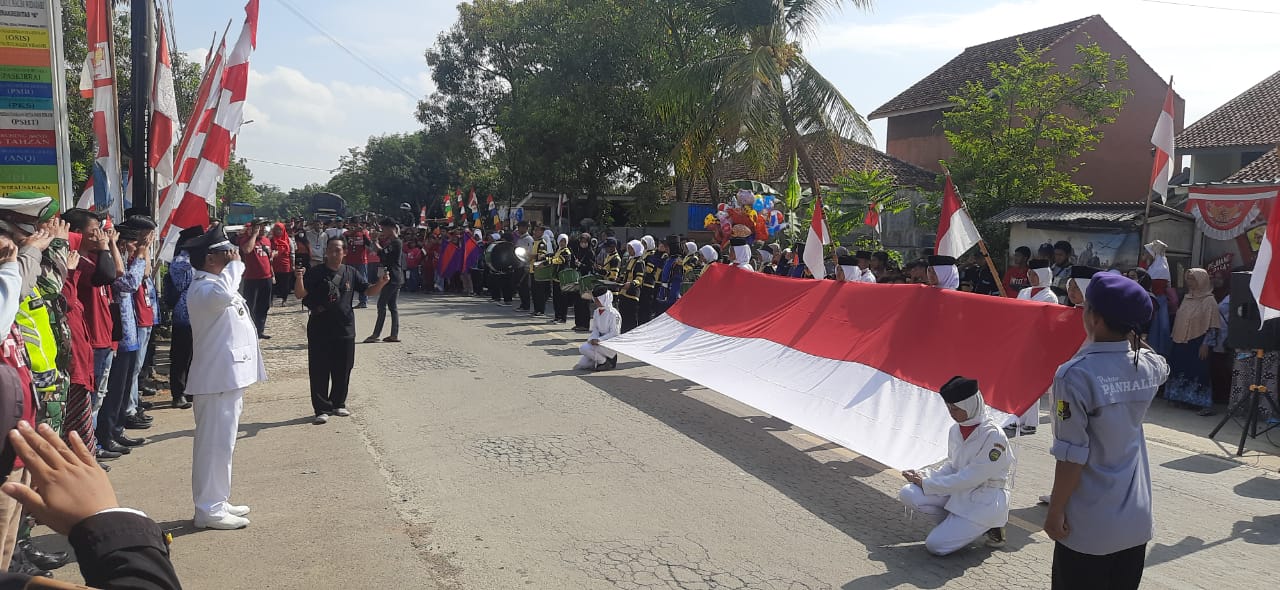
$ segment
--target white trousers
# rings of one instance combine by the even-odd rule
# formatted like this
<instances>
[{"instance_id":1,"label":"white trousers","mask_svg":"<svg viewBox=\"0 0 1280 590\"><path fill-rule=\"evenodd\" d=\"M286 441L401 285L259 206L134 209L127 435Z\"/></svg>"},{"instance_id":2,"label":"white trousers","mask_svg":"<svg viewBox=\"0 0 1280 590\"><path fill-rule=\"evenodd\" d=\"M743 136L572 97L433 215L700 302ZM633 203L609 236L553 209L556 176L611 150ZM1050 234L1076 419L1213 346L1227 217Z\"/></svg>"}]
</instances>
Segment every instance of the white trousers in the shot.
<instances>
[{"instance_id":1,"label":"white trousers","mask_svg":"<svg viewBox=\"0 0 1280 590\"><path fill-rule=\"evenodd\" d=\"M984 535L990 529L974 522L946 511L944 507L950 496L926 494L921 487L909 482L899 491L899 499L911 509L929 516L939 523L929 534L925 541L925 547L932 555L943 556L958 551Z\"/></svg>"},{"instance_id":2,"label":"white trousers","mask_svg":"<svg viewBox=\"0 0 1280 590\"><path fill-rule=\"evenodd\" d=\"M605 362L609 359L604 353L604 349L598 345L594 345L589 342L585 342L579 347L582 357L575 368L593 368L597 365Z\"/></svg>"},{"instance_id":3,"label":"white trousers","mask_svg":"<svg viewBox=\"0 0 1280 590\"><path fill-rule=\"evenodd\" d=\"M1023 414L1019 417L1018 422L1019 427L1038 427L1039 423L1039 411L1040 401L1036 399L1036 402Z\"/></svg>"},{"instance_id":4,"label":"white trousers","mask_svg":"<svg viewBox=\"0 0 1280 590\"><path fill-rule=\"evenodd\" d=\"M244 389L225 392L193 395L193 403L195 426L192 467L192 491L196 517L218 519L226 516L231 491L232 473L232 458L243 406Z\"/></svg>"}]
</instances>

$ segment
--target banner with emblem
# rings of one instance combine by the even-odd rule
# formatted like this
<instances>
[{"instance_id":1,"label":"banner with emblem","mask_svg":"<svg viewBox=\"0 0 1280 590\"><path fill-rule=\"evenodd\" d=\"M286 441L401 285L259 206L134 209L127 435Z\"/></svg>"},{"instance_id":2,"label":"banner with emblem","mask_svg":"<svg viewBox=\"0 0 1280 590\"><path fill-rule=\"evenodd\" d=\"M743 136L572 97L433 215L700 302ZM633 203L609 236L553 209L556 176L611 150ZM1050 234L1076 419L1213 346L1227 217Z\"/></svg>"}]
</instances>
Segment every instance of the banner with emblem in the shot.
<instances>
[{"instance_id":1,"label":"banner with emblem","mask_svg":"<svg viewBox=\"0 0 1280 590\"><path fill-rule=\"evenodd\" d=\"M694 285L665 315L604 343L606 347L705 386L896 469L914 469L946 458L948 433L954 423L938 390L955 375L976 379L997 424L1028 409L1050 388L1056 368L1077 352L1085 337L1080 310L1060 305L978 295L915 285L887 285L792 279L749 272L726 265L710 265Z\"/></svg>"},{"instance_id":2,"label":"banner with emblem","mask_svg":"<svg viewBox=\"0 0 1280 590\"><path fill-rule=\"evenodd\" d=\"M1280 191L1279 185L1248 187L1202 186L1191 187L1185 210L1196 219L1197 227L1204 235L1217 240L1231 240L1243 234L1256 224L1264 220Z\"/></svg>"}]
</instances>

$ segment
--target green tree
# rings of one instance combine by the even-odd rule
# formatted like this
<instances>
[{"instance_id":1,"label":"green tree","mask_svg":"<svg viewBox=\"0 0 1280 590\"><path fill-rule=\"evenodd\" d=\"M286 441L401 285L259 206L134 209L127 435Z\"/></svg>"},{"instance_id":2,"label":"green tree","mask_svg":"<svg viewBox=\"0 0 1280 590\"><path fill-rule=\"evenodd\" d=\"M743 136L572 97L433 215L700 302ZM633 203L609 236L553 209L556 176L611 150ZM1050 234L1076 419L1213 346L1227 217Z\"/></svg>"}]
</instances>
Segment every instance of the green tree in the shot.
<instances>
[{"instance_id":1,"label":"green tree","mask_svg":"<svg viewBox=\"0 0 1280 590\"><path fill-rule=\"evenodd\" d=\"M709 58L684 69L670 81L668 110L697 113L694 121L706 121L727 146L745 142L747 159L760 165L775 161L782 145L794 145L814 196L822 192L815 165L802 137L820 131L837 141L840 136L869 142L870 132L865 121L843 95L803 55L801 40L814 33L829 13L845 4L868 10L873 0L790 0L782 3L772 0L743 0L718 7L711 17L717 28L738 41ZM695 146L706 143L706 138L685 136L686 141ZM705 133L696 126L689 133Z\"/></svg>"},{"instance_id":2,"label":"green tree","mask_svg":"<svg viewBox=\"0 0 1280 590\"><path fill-rule=\"evenodd\" d=\"M993 252L1003 250L1007 240L1008 226L986 223L986 219L1011 206L1036 200L1081 201L1092 195L1092 188L1072 181L1083 154L1094 149L1104 134L1099 128L1113 122L1131 93L1121 83L1127 79L1127 62L1123 57L1115 59L1095 43L1076 46L1076 62L1067 68L1044 58L1043 51L1032 51L1019 47L1015 63L990 63L992 83L970 82L959 95L950 99L956 106L944 113L944 132L956 155L947 162L954 181Z\"/></svg>"},{"instance_id":3,"label":"green tree","mask_svg":"<svg viewBox=\"0 0 1280 590\"><path fill-rule=\"evenodd\" d=\"M256 206L260 204L259 194L252 183L253 177L251 172L247 167L243 159L237 158L233 156L217 190L217 197L224 208L231 203L238 202L245 202Z\"/></svg>"},{"instance_id":4,"label":"green tree","mask_svg":"<svg viewBox=\"0 0 1280 590\"><path fill-rule=\"evenodd\" d=\"M864 227L869 206L873 203L879 204L883 213L899 213L912 207L913 203L909 198L899 195L899 190L906 187L899 187L894 178L877 170L866 171L857 169L851 169L837 176L835 180L837 186L827 196L824 201L824 215L835 246L842 245L839 240L851 236L860 228Z\"/></svg>"}]
</instances>

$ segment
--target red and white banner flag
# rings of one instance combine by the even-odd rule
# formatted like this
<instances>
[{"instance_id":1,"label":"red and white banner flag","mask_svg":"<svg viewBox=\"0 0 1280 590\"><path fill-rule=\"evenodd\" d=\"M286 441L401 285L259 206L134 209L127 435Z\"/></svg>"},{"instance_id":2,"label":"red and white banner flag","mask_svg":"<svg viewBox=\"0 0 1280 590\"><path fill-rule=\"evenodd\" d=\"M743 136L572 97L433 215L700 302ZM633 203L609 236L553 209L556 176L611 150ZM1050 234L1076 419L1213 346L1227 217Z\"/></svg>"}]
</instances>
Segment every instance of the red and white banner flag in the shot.
<instances>
[{"instance_id":1,"label":"red and white banner flag","mask_svg":"<svg viewBox=\"0 0 1280 590\"><path fill-rule=\"evenodd\" d=\"M935 254L959 258L981 240L979 233L963 204L949 174L947 174L941 209L940 222L935 245Z\"/></svg>"},{"instance_id":2,"label":"red and white banner flag","mask_svg":"<svg viewBox=\"0 0 1280 590\"><path fill-rule=\"evenodd\" d=\"M691 380L896 469L913 469L934 463L947 456L947 436L953 421L937 390L956 374L976 379L998 422L1028 409L1050 386L1056 369L1077 351L1085 337L1079 309L1044 303L997 298L918 285L885 285L787 279L713 264L665 315L603 344L608 348ZM759 301L781 303L762 313Z\"/></svg>"},{"instance_id":3,"label":"red and white banner flag","mask_svg":"<svg viewBox=\"0 0 1280 590\"><path fill-rule=\"evenodd\" d=\"M1273 203L1267 226L1259 247L1252 276L1250 280L1250 289L1258 306L1262 322L1280 317L1280 259L1275 250L1280 241L1280 207Z\"/></svg>"},{"instance_id":4,"label":"red and white banner flag","mask_svg":"<svg viewBox=\"0 0 1280 590\"><path fill-rule=\"evenodd\" d=\"M117 94L115 84L115 63L111 48L113 40L112 23L114 15L110 0L88 0L85 6L88 54L83 68L79 87L82 97L93 99L92 121L96 147L95 162L103 172L94 182L94 190L86 189L76 204L77 207L105 211L117 221L123 217L122 185Z\"/></svg>"},{"instance_id":5,"label":"red and white banner flag","mask_svg":"<svg viewBox=\"0 0 1280 590\"><path fill-rule=\"evenodd\" d=\"M228 58L223 77L217 109L202 148L200 160L186 193L203 198L210 205L216 205L216 192L217 186L229 164L235 137L241 127L249 77L249 60L256 46L256 34L258 22L259 0L250 0L246 6L246 18L240 35Z\"/></svg>"},{"instance_id":6,"label":"red and white banner flag","mask_svg":"<svg viewBox=\"0 0 1280 590\"><path fill-rule=\"evenodd\" d=\"M152 114L150 140L150 165L155 174L155 187L161 190L173 183L174 173L174 148L178 140L178 113L169 45L163 18L159 18L157 24L157 61L151 99Z\"/></svg>"},{"instance_id":7,"label":"red and white banner flag","mask_svg":"<svg viewBox=\"0 0 1280 590\"><path fill-rule=\"evenodd\" d=\"M877 233L882 233L881 228L881 204L874 202L869 204L867 213L864 219L864 225L875 229Z\"/></svg>"},{"instance_id":8,"label":"red and white banner flag","mask_svg":"<svg viewBox=\"0 0 1280 590\"><path fill-rule=\"evenodd\" d=\"M1175 129L1174 96L1171 77L1163 107L1156 124L1151 141L1155 149L1155 157L1153 165L1151 182L1152 192L1163 202L1168 196L1169 182L1173 173L1172 162L1175 146Z\"/></svg>"},{"instance_id":9,"label":"red and white banner flag","mask_svg":"<svg viewBox=\"0 0 1280 590\"><path fill-rule=\"evenodd\" d=\"M802 260L814 278L820 280L824 278L826 269L823 246L831 242L829 231L825 217L820 195L815 200L809 232L806 241Z\"/></svg>"}]
</instances>

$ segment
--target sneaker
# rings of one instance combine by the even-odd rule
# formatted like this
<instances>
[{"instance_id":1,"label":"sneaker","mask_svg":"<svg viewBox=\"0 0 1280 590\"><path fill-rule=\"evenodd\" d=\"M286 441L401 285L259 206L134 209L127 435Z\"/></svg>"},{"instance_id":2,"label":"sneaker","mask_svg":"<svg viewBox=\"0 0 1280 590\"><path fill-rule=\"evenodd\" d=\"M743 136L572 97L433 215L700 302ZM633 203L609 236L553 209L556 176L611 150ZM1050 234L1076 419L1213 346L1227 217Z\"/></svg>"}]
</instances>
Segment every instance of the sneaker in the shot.
<instances>
[{"instance_id":1,"label":"sneaker","mask_svg":"<svg viewBox=\"0 0 1280 590\"><path fill-rule=\"evenodd\" d=\"M388 337L383 339L382 342L389 343L400 343L401 341L398 337L390 336Z\"/></svg>"},{"instance_id":2,"label":"sneaker","mask_svg":"<svg viewBox=\"0 0 1280 590\"><path fill-rule=\"evenodd\" d=\"M1050 504L1051 500L1051 495L1040 495L1038 498L1038 503L1042 505L1046 505Z\"/></svg>"},{"instance_id":3,"label":"sneaker","mask_svg":"<svg viewBox=\"0 0 1280 590\"><path fill-rule=\"evenodd\" d=\"M332 414L339 417L349 417L352 413L346 408L337 408Z\"/></svg>"},{"instance_id":4,"label":"sneaker","mask_svg":"<svg viewBox=\"0 0 1280 590\"><path fill-rule=\"evenodd\" d=\"M324 414L319 414L314 417L313 424L320 425L326 424L328 421L328 416Z\"/></svg>"},{"instance_id":5,"label":"sneaker","mask_svg":"<svg viewBox=\"0 0 1280 590\"><path fill-rule=\"evenodd\" d=\"M193 523L196 528L220 530L233 530L246 528L251 522L246 518L229 514L225 516L217 519L206 518L198 516L193 519Z\"/></svg>"},{"instance_id":6,"label":"sneaker","mask_svg":"<svg viewBox=\"0 0 1280 590\"><path fill-rule=\"evenodd\" d=\"M1006 544L1006 537L1004 527L990 528L986 533L986 546L993 548L1003 548Z\"/></svg>"},{"instance_id":7,"label":"sneaker","mask_svg":"<svg viewBox=\"0 0 1280 590\"><path fill-rule=\"evenodd\" d=\"M1036 434L1037 430L1037 426L1022 426L1020 429L1020 435L1032 435Z\"/></svg>"},{"instance_id":8,"label":"sneaker","mask_svg":"<svg viewBox=\"0 0 1280 590\"><path fill-rule=\"evenodd\" d=\"M232 505L228 504L227 508L227 512L233 516L239 517L243 517L249 514L251 510L249 506L245 505Z\"/></svg>"}]
</instances>

